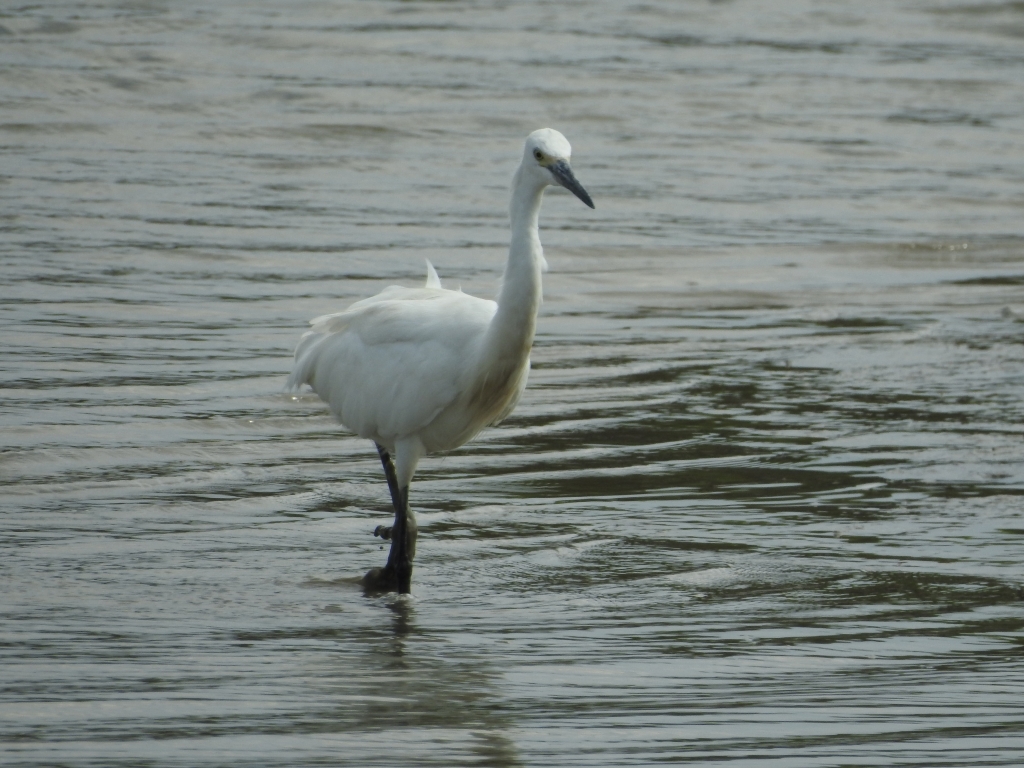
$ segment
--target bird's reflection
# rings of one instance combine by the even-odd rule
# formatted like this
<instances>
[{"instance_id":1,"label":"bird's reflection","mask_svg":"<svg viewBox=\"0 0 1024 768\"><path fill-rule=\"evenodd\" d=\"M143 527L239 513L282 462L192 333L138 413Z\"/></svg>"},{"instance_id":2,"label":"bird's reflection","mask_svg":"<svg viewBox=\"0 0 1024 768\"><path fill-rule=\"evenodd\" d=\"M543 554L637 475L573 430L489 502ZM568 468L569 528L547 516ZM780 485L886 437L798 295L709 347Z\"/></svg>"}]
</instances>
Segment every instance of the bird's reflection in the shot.
<instances>
[{"instance_id":1,"label":"bird's reflection","mask_svg":"<svg viewBox=\"0 0 1024 768\"><path fill-rule=\"evenodd\" d=\"M396 642L404 641L405 637L410 633L413 628L414 610L413 601L405 597L401 597L389 603L387 607L392 613L392 629Z\"/></svg>"}]
</instances>

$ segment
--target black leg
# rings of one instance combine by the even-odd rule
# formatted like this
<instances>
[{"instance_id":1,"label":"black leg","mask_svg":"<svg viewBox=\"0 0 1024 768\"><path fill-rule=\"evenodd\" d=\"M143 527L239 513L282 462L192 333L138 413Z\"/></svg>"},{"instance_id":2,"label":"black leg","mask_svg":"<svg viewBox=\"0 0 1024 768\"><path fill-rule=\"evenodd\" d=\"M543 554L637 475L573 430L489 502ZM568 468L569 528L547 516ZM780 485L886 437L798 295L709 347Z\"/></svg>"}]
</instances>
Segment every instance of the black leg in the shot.
<instances>
[{"instance_id":1,"label":"black leg","mask_svg":"<svg viewBox=\"0 0 1024 768\"><path fill-rule=\"evenodd\" d=\"M387 564L385 568L394 572L398 593L406 594L411 593L412 556L408 518L408 486L400 491L400 508L396 512L396 517L392 535L392 542Z\"/></svg>"},{"instance_id":2,"label":"black leg","mask_svg":"<svg viewBox=\"0 0 1024 768\"><path fill-rule=\"evenodd\" d=\"M394 508L397 514L400 507L400 501L401 497L398 486L398 482L395 467L392 458L385 448L378 444L375 444L383 466Z\"/></svg>"},{"instance_id":3,"label":"black leg","mask_svg":"<svg viewBox=\"0 0 1024 768\"><path fill-rule=\"evenodd\" d=\"M411 592L412 553L408 520L408 487L400 490L393 461L386 449L378 444L377 449L381 459L395 511L394 525L390 527L378 526L373 533L385 539L391 538L391 546L387 562L384 568L371 570L364 578L364 584L374 589L385 590L395 589L402 594Z\"/></svg>"}]
</instances>

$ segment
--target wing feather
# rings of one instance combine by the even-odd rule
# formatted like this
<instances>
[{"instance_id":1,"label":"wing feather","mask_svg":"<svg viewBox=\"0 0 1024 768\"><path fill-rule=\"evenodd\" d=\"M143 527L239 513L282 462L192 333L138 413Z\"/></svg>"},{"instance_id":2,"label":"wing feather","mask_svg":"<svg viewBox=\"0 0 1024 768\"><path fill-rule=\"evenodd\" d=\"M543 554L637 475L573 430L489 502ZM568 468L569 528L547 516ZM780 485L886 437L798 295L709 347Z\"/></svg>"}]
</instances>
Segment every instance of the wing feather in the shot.
<instances>
[{"instance_id":1,"label":"wing feather","mask_svg":"<svg viewBox=\"0 0 1024 768\"><path fill-rule=\"evenodd\" d=\"M497 304L458 292L429 287L407 288L392 286L375 296L356 303L343 312L315 318L296 349L296 364L288 383L291 388L308 383L329 406L337 419L361 436L389 443L399 436L410 435L426 426L472 384L482 340Z\"/></svg>"}]
</instances>

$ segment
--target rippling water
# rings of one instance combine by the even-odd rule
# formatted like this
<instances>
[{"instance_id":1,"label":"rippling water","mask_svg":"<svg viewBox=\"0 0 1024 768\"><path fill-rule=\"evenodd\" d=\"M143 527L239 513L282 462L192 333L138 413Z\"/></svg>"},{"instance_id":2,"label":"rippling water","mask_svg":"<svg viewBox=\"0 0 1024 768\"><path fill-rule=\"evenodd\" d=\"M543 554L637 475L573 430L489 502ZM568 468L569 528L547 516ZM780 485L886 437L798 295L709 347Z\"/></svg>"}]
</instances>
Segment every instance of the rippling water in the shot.
<instances>
[{"instance_id":1,"label":"rippling water","mask_svg":"<svg viewBox=\"0 0 1024 768\"><path fill-rule=\"evenodd\" d=\"M0 10L0 321L3 331L0 478L0 762L13 766L579 765L1022 765L1024 757L1024 7L1018 2L341 2L328 3L54 2ZM549 263L530 388L512 418L448 457L425 460L412 490L422 527L412 599L363 596L356 579L386 556L369 532L390 516L388 494L372 445L340 432L315 396L284 393L292 348L308 319L397 282L421 282L427 255L448 284L493 296L507 241L507 186L526 132L548 124L574 143L574 167L599 206L591 212L560 190L549 193L541 222Z\"/></svg>"}]
</instances>

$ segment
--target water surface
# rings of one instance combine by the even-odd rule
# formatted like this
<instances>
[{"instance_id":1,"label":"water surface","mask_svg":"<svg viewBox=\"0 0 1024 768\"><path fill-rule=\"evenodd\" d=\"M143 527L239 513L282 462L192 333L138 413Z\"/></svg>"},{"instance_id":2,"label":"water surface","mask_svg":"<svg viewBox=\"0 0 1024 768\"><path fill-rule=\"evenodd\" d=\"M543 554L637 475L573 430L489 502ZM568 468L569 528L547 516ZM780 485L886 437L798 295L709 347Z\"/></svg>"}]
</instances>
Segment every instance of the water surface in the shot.
<instances>
[{"instance_id":1,"label":"water surface","mask_svg":"<svg viewBox=\"0 0 1024 768\"><path fill-rule=\"evenodd\" d=\"M43 3L0 12L0 321L3 331L0 476L0 757L7 766L230 766L1019 765L1024 761L1024 218L1024 10L1015 2L653 2L632 4L527 2ZM386 556L370 531L388 518L388 493L372 446L339 430L315 395L284 392L292 349L307 320L392 284L421 282L429 256L448 285L493 296L507 243L507 186L526 133L545 124L561 129L574 145L574 167L599 206L592 212L558 189L548 194L541 221L549 264L529 389L511 419L451 455L423 461L412 492L422 529L412 599L364 596L356 579Z\"/></svg>"}]
</instances>

